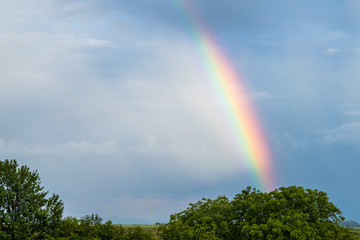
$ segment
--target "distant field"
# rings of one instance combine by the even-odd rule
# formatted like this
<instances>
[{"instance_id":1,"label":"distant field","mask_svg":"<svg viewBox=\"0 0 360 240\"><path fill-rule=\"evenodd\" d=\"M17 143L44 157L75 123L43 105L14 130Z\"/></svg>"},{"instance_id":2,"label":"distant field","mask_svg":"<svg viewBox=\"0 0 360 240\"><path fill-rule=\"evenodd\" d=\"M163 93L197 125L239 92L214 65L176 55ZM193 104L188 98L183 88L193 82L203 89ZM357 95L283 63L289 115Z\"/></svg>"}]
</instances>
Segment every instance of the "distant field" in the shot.
<instances>
[{"instance_id":1,"label":"distant field","mask_svg":"<svg viewBox=\"0 0 360 240\"><path fill-rule=\"evenodd\" d=\"M124 228L129 229L133 229L138 226L143 230L146 231L153 233L155 236L157 231L157 226L155 225L122 225Z\"/></svg>"},{"instance_id":2,"label":"distant field","mask_svg":"<svg viewBox=\"0 0 360 240\"><path fill-rule=\"evenodd\" d=\"M360 227L350 227L350 231L357 234L359 237L360 239Z\"/></svg>"},{"instance_id":3,"label":"distant field","mask_svg":"<svg viewBox=\"0 0 360 240\"><path fill-rule=\"evenodd\" d=\"M145 225L147 224L141 225L133 224L131 225L121 225L125 228L130 228L130 229L134 228L138 226L144 230L150 230L157 229L157 226L155 225Z\"/></svg>"}]
</instances>

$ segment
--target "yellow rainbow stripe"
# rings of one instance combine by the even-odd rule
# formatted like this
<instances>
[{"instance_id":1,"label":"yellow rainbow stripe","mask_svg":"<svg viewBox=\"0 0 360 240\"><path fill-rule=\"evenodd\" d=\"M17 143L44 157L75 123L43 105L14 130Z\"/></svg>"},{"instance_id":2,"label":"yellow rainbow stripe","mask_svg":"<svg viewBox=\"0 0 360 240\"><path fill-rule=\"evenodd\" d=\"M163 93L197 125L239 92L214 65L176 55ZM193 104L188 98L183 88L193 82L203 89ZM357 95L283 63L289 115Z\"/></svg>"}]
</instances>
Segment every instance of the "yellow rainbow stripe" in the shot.
<instances>
[{"instance_id":1,"label":"yellow rainbow stripe","mask_svg":"<svg viewBox=\"0 0 360 240\"><path fill-rule=\"evenodd\" d=\"M271 154L259 120L248 96L245 88L240 77L235 70L228 58L215 41L209 31L196 20L196 16L192 10L193 9L189 2L185 0L174 0L176 7L179 11L187 24L190 32L193 36L197 44L197 47L207 73L213 84L217 94L225 100L227 117L232 126L236 140L241 152L241 156L244 157L248 167L256 181L256 186L268 191L275 189L274 178L272 173L271 158Z\"/></svg>"}]
</instances>

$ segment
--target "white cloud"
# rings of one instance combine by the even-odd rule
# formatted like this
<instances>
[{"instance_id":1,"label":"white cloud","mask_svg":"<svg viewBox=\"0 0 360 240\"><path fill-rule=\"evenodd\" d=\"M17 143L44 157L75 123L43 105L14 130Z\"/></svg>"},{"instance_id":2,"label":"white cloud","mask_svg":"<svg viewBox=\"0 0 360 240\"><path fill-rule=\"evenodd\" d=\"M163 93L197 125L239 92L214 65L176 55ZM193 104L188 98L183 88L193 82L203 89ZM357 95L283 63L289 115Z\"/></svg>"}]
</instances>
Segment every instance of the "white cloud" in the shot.
<instances>
[{"instance_id":1,"label":"white cloud","mask_svg":"<svg viewBox=\"0 0 360 240\"><path fill-rule=\"evenodd\" d=\"M329 55L334 54L339 52L339 49L335 48L328 48L325 52L326 55Z\"/></svg>"},{"instance_id":2,"label":"white cloud","mask_svg":"<svg viewBox=\"0 0 360 240\"><path fill-rule=\"evenodd\" d=\"M337 143L352 144L355 146L360 146L360 122L353 122L351 123L346 123L342 124L339 126L329 130L319 130L315 131L317 134L321 136L321 137L316 140L318 142L324 144L335 144Z\"/></svg>"},{"instance_id":3,"label":"white cloud","mask_svg":"<svg viewBox=\"0 0 360 240\"><path fill-rule=\"evenodd\" d=\"M212 182L237 172L245 170L245 166L239 156L239 153L235 151L229 153L222 145L214 146L216 144L220 144L215 140L204 139L199 132L197 136L196 134L190 135L186 134L179 137L175 137L170 141L171 137L162 135L160 137L150 134L144 135L143 142L135 146L129 148L129 153L135 154L138 159L144 159L141 161L148 162L147 158L151 158L151 166L148 167L148 171L156 172L156 169L165 169L175 178L179 177L179 173L187 174L189 179L195 179L198 181L207 181Z\"/></svg>"},{"instance_id":4,"label":"white cloud","mask_svg":"<svg viewBox=\"0 0 360 240\"><path fill-rule=\"evenodd\" d=\"M275 97L271 94L265 91L259 91L257 92L251 93L251 95L250 95L252 99L256 100L260 100L273 98Z\"/></svg>"},{"instance_id":5,"label":"white cloud","mask_svg":"<svg viewBox=\"0 0 360 240\"><path fill-rule=\"evenodd\" d=\"M77 2L69 1L64 1L63 4L59 5L61 4L57 5L62 7L58 10L65 13L75 13L77 12L91 9L91 7L94 7L92 1Z\"/></svg>"},{"instance_id":6,"label":"white cloud","mask_svg":"<svg viewBox=\"0 0 360 240\"><path fill-rule=\"evenodd\" d=\"M3 1L1 2L0 15L0 32L4 33L5 32L11 33L12 32L20 32L38 31L43 28L47 25L53 23L48 17L44 22L44 17L51 8L49 6L51 1L42 0L36 1L31 1L15 0L10 2Z\"/></svg>"},{"instance_id":7,"label":"white cloud","mask_svg":"<svg viewBox=\"0 0 360 240\"><path fill-rule=\"evenodd\" d=\"M132 104L136 106L151 107L171 107L167 104L165 103L158 103L147 101L136 101L132 103Z\"/></svg>"},{"instance_id":8,"label":"white cloud","mask_svg":"<svg viewBox=\"0 0 360 240\"><path fill-rule=\"evenodd\" d=\"M159 147L158 141L156 136L149 134L148 134L144 136L144 143L139 144L138 146L131 148L130 147L130 151L135 153L142 154L149 154L151 155L156 154L160 154L165 152L167 150L160 146Z\"/></svg>"},{"instance_id":9,"label":"white cloud","mask_svg":"<svg viewBox=\"0 0 360 240\"><path fill-rule=\"evenodd\" d=\"M60 39L54 42L64 47L93 47L97 48L112 47L113 45L112 41L107 40L97 39L95 38L82 36L78 37L70 35L64 35L60 37Z\"/></svg>"},{"instance_id":10,"label":"white cloud","mask_svg":"<svg viewBox=\"0 0 360 240\"><path fill-rule=\"evenodd\" d=\"M111 154L120 153L115 139L111 139L108 141L101 143L92 143L88 141L80 141L78 142L74 141L70 141L65 143L59 144L39 144L25 143L19 142L15 140L8 141L0 138L0 152L4 155L68 155L80 155L103 154Z\"/></svg>"},{"instance_id":11,"label":"white cloud","mask_svg":"<svg viewBox=\"0 0 360 240\"><path fill-rule=\"evenodd\" d=\"M342 114L349 116L355 116L353 117L360 116L360 111L342 111Z\"/></svg>"}]
</instances>

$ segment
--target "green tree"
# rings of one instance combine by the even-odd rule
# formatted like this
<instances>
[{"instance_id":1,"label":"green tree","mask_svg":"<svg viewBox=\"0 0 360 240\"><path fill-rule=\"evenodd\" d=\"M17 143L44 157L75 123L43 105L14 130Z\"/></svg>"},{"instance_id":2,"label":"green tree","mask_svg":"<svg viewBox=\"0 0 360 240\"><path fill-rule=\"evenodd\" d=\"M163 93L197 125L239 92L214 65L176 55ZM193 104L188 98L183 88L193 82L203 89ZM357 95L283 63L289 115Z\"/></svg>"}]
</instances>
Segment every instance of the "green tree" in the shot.
<instances>
[{"instance_id":1,"label":"green tree","mask_svg":"<svg viewBox=\"0 0 360 240\"><path fill-rule=\"evenodd\" d=\"M254 188L249 187L234 197L230 203L225 197L218 197L216 200L204 199L195 204L191 204L186 210L170 216L169 223L159 225L159 234L164 240L171 239L282 239L356 239L348 230L338 225L344 218L341 215L341 211L330 201L326 193L317 190L305 189L301 187L293 186L280 188L268 193L264 193Z\"/></svg>"},{"instance_id":2,"label":"green tree","mask_svg":"<svg viewBox=\"0 0 360 240\"><path fill-rule=\"evenodd\" d=\"M48 198L46 197L48 193L41 184L37 171L32 171L26 166L19 166L16 160L0 161L0 239L44 239L53 233L57 224L61 221L63 210L63 204L58 195L54 194Z\"/></svg>"},{"instance_id":3,"label":"green tree","mask_svg":"<svg viewBox=\"0 0 360 240\"><path fill-rule=\"evenodd\" d=\"M337 225L344 219L341 215L341 212L329 199L326 193L318 190L305 189L301 187L293 186L288 187L283 187L268 193L263 193L249 187L240 194L237 194L231 203L232 207L232 217L233 223L232 230L236 236L245 239L351 239L347 230Z\"/></svg>"},{"instance_id":4,"label":"green tree","mask_svg":"<svg viewBox=\"0 0 360 240\"><path fill-rule=\"evenodd\" d=\"M123 240L154 240L156 239L154 235L149 232L143 230L140 226L137 226L133 229L128 229L128 230L124 236Z\"/></svg>"},{"instance_id":5,"label":"green tree","mask_svg":"<svg viewBox=\"0 0 360 240\"><path fill-rule=\"evenodd\" d=\"M89 237L96 236L98 229L101 225L102 221L102 218L97 214L93 214L91 215L86 215L79 220L80 225L79 226L80 232L80 236L87 237Z\"/></svg>"},{"instance_id":6,"label":"green tree","mask_svg":"<svg viewBox=\"0 0 360 240\"><path fill-rule=\"evenodd\" d=\"M122 240L125 239L126 230L120 225L113 224L110 220L109 220L102 224L98 227L97 234L98 238L101 239Z\"/></svg>"},{"instance_id":7,"label":"green tree","mask_svg":"<svg viewBox=\"0 0 360 240\"><path fill-rule=\"evenodd\" d=\"M158 230L160 236L164 239L182 239L186 240L197 239L207 239L211 240L224 239L229 239L231 221L229 218L231 207L229 200L224 196L220 196L214 200L204 198L196 203L191 203L187 209L179 213L171 215L169 223L165 224L160 224Z\"/></svg>"},{"instance_id":8,"label":"green tree","mask_svg":"<svg viewBox=\"0 0 360 240\"><path fill-rule=\"evenodd\" d=\"M95 213L91 215L87 215L83 217L79 220L73 217L67 217L62 220L60 224L58 224L56 238L52 239L63 240L126 240L156 240L155 236L150 232L144 230L138 226L134 228L125 228L120 225L114 224L110 221L103 223L101 217Z\"/></svg>"},{"instance_id":9,"label":"green tree","mask_svg":"<svg viewBox=\"0 0 360 240\"><path fill-rule=\"evenodd\" d=\"M78 237L79 227L79 220L74 217L65 217L58 225L56 230L57 236L55 236L59 239L80 239L82 238Z\"/></svg>"}]
</instances>

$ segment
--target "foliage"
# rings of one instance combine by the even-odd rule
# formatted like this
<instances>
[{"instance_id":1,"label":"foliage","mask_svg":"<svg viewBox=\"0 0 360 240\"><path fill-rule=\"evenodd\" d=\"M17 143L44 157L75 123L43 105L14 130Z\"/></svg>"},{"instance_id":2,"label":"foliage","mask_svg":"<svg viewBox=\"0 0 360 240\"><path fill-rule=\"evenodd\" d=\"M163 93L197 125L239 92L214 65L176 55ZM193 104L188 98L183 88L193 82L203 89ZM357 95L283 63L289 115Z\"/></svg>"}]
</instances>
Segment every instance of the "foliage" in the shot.
<instances>
[{"instance_id":1,"label":"foliage","mask_svg":"<svg viewBox=\"0 0 360 240\"><path fill-rule=\"evenodd\" d=\"M189 239L187 240L196 239L210 239L214 240L221 239L227 239L230 223L227 216L229 215L231 206L227 198L223 196L220 196L214 200L204 198L196 203L191 205L185 210L179 213L170 216L170 220L168 224L160 224L158 231L160 236L164 239Z\"/></svg>"},{"instance_id":2,"label":"foliage","mask_svg":"<svg viewBox=\"0 0 360 240\"><path fill-rule=\"evenodd\" d=\"M171 239L354 239L348 230L338 225L344 219L341 215L340 211L334 204L330 202L327 194L321 191L308 189L304 190L302 187L292 186L290 187L283 187L268 193L264 193L249 187L240 194L236 195L230 203L226 197L221 196L214 200L204 199L195 204L191 204L187 209L181 212L170 216L170 221L165 224L160 224L159 229L159 234L164 240Z\"/></svg>"},{"instance_id":3,"label":"foliage","mask_svg":"<svg viewBox=\"0 0 360 240\"><path fill-rule=\"evenodd\" d=\"M0 239L28 239L30 238L43 239L52 234L55 227L60 221L62 217L63 207L63 203L55 193L51 197L46 198L48 192L44 191L37 171L31 172L27 166L19 166L15 160L0 161Z\"/></svg>"},{"instance_id":4,"label":"foliage","mask_svg":"<svg viewBox=\"0 0 360 240\"><path fill-rule=\"evenodd\" d=\"M157 238L152 232L144 231L141 227L129 228L114 224L110 221L103 223L103 219L97 214L87 215L79 219L72 217L61 218L64 206L58 195L54 194L47 198L48 191L44 191L37 171L31 172L27 166L19 166L15 160L0 161L0 239L27 239L96 240L102 239L113 240L152 240L160 238L166 240L188 240L197 239L201 240L264 239L356 239L356 230L352 229L352 233L347 229L338 225L344 220L339 209L329 201L327 194L321 191L294 186L280 188L268 193L264 193L254 188L249 187L236 195L232 201L224 196L220 196L213 200L204 198L196 203L191 203L187 209L170 216L170 222L163 224L159 224Z\"/></svg>"},{"instance_id":5,"label":"foliage","mask_svg":"<svg viewBox=\"0 0 360 240\"><path fill-rule=\"evenodd\" d=\"M65 240L69 239L76 240L92 240L97 239L120 240L150 240L155 239L154 235L149 232L144 231L138 227L134 229L125 229L120 225L116 225L109 221L102 223L102 219L98 214L87 215L78 220L73 217L62 218L64 206L58 195L54 194L46 199L48 192L41 186L41 182L37 171L31 172L27 166L19 166L16 160L0 161L0 239L60 239Z\"/></svg>"},{"instance_id":6,"label":"foliage","mask_svg":"<svg viewBox=\"0 0 360 240\"><path fill-rule=\"evenodd\" d=\"M79 220L73 217L68 217L64 219L58 226L57 231L58 234L56 239L67 240L92 240L96 239L117 240L151 240L156 239L154 235L141 229L140 227L136 227L133 229L126 229L120 225L114 224L110 221L103 223L101 217L95 213L91 215L87 215L83 217Z\"/></svg>"}]
</instances>

